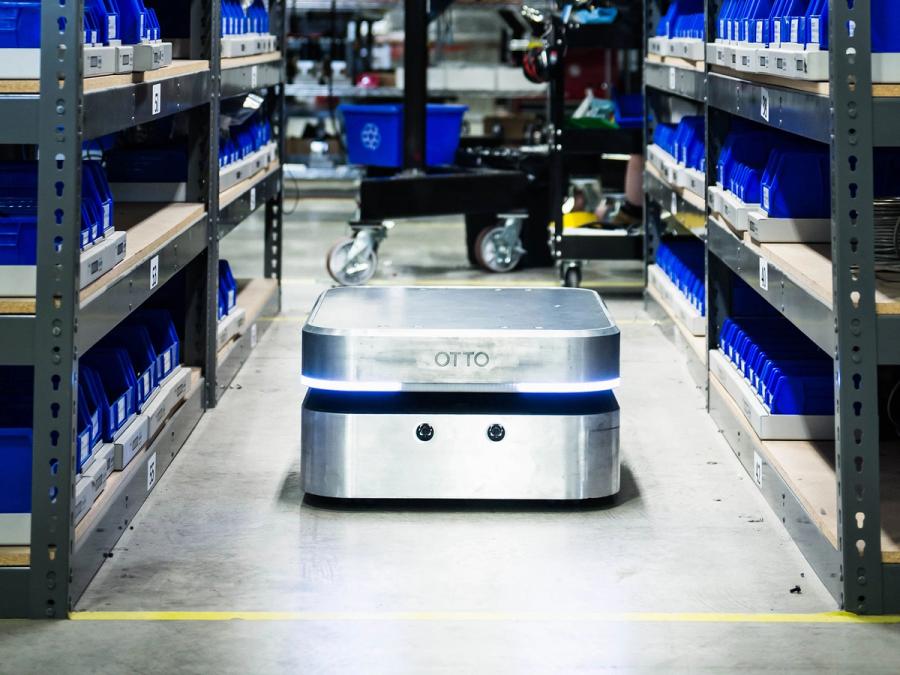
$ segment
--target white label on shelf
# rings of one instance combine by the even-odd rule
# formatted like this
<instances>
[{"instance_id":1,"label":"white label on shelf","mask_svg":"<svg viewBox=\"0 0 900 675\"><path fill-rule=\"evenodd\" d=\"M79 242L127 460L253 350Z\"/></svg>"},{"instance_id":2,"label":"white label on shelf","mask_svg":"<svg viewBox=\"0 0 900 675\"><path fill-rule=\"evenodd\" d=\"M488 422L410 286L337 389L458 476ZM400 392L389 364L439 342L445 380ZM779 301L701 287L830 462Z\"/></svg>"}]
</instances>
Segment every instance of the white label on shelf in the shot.
<instances>
[{"instance_id":1,"label":"white label on shelf","mask_svg":"<svg viewBox=\"0 0 900 675\"><path fill-rule=\"evenodd\" d=\"M250 191L249 199L250 201L250 211L254 211L256 209L257 201L256 187L253 187Z\"/></svg>"},{"instance_id":2,"label":"white label on shelf","mask_svg":"<svg viewBox=\"0 0 900 675\"><path fill-rule=\"evenodd\" d=\"M760 115L766 122L770 122L770 98L768 90L765 88L760 88L760 95L761 99L760 110Z\"/></svg>"},{"instance_id":3,"label":"white label on shelf","mask_svg":"<svg viewBox=\"0 0 900 675\"><path fill-rule=\"evenodd\" d=\"M170 370L172 365L171 356L171 351L166 351L163 355L164 370L167 374Z\"/></svg>"},{"instance_id":4,"label":"white label on shelf","mask_svg":"<svg viewBox=\"0 0 900 675\"><path fill-rule=\"evenodd\" d=\"M113 40L118 39L117 30L116 15L111 13L108 17L108 39Z\"/></svg>"},{"instance_id":5,"label":"white label on shelf","mask_svg":"<svg viewBox=\"0 0 900 675\"><path fill-rule=\"evenodd\" d=\"M90 433L85 433L80 440L80 459L83 463L86 460L89 454L90 448L89 441L90 443Z\"/></svg>"},{"instance_id":6,"label":"white label on shelf","mask_svg":"<svg viewBox=\"0 0 900 675\"><path fill-rule=\"evenodd\" d=\"M754 480L759 488L763 487L762 486L762 482L763 464L762 459L758 453L754 452Z\"/></svg>"},{"instance_id":7,"label":"white label on shelf","mask_svg":"<svg viewBox=\"0 0 900 675\"><path fill-rule=\"evenodd\" d=\"M809 42L815 45L819 45L820 41L820 17L815 16L810 18L810 33Z\"/></svg>"},{"instance_id":8,"label":"white label on shelf","mask_svg":"<svg viewBox=\"0 0 900 675\"><path fill-rule=\"evenodd\" d=\"M250 333L250 343L251 349L255 348L257 344L258 338L257 326L255 323L251 326Z\"/></svg>"},{"instance_id":9,"label":"white label on shelf","mask_svg":"<svg viewBox=\"0 0 900 675\"><path fill-rule=\"evenodd\" d=\"M791 22L791 33L790 42L795 43L799 43L799 18L793 18Z\"/></svg>"},{"instance_id":10,"label":"white label on shelf","mask_svg":"<svg viewBox=\"0 0 900 675\"><path fill-rule=\"evenodd\" d=\"M250 73L250 84L251 88L256 88L258 85L258 65L252 65Z\"/></svg>"},{"instance_id":11,"label":"white label on shelf","mask_svg":"<svg viewBox=\"0 0 900 675\"><path fill-rule=\"evenodd\" d=\"M159 283L159 256L158 255L151 257L150 266L150 290L154 289Z\"/></svg>"},{"instance_id":12,"label":"white label on shelf","mask_svg":"<svg viewBox=\"0 0 900 675\"><path fill-rule=\"evenodd\" d=\"M155 452L148 460L147 467L147 490L150 491L153 487L156 481L156 466L157 456Z\"/></svg>"},{"instance_id":13,"label":"white label on shelf","mask_svg":"<svg viewBox=\"0 0 900 675\"><path fill-rule=\"evenodd\" d=\"M763 43L763 21L756 21L756 43Z\"/></svg>"},{"instance_id":14,"label":"white label on shelf","mask_svg":"<svg viewBox=\"0 0 900 675\"><path fill-rule=\"evenodd\" d=\"M781 38L782 26L780 18L774 21L774 32L773 43L779 47L781 43Z\"/></svg>"},{"instance_id":15,"label":"white label on shelf","mask_svg":"<svg viewBox=\"0 0 900 675\"><path fill-rule=\"evenodd\" d=\"M157 83L152 86L152 115L158 115L161 111L161 83Z\"/></svg>"},{"instance_id":16,"label":"white label on shelf","mask_svg":"<svg viewBox=\"0 0 900 675\"><path fill-rule=\"evenodd\" d=\"M117 425L122 422L125 418L125 398L123 397L117 402L116 409L116 423Z\"/></svg>"},{"instance_id":17,"label":"white label on shelf","mask_svg":"<svg viewBox=\"0 0 900 675\"><path fill-rule=\"evenodd\" d=\"M769 280L768 261L763 257L759 257L759 285L762 290L768 291L769 287Z\"/></svg>"},{"instance_id":18,"label":"white label on shelf","mask_svg":"<svg viewBox=\"0 0 900 675\"><path fill-rule=\"evenodd\" d=\"M671 198L670 211L672 215L677 215L678 209L677 194L674 192L671 193Z\"/></svg>"},{"instance_id":19,"label":"white label on shelf","mask_svg":"<svg viewBox=\"0 0 900 675\"><path fill-rule=\"evenodd\" d=\"M671 90L675 89L677 85L677 73L675 67L670 67L668 75L668 85Z\"/></svg>"}]
</instances>

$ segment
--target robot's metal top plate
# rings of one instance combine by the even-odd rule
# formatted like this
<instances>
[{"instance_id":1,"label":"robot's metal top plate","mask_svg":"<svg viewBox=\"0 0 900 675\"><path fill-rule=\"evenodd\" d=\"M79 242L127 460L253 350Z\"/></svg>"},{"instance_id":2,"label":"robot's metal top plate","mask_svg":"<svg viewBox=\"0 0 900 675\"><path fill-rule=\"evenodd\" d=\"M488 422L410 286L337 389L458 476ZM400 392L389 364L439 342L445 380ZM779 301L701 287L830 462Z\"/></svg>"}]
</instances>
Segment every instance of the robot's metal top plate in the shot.
<instances>
[{"instance_id":1,"label":"robot's metal top plate","mask_svg":"<svg viewBox=\"0 0 900 675\"><path fill-rule=\"evenodd\" d=\"M320 297L303 329L303 375L311 387L346 390L533 391L594 391L613 387L619 376L619 331L598 294L585 289L529 288L350 287L329 289Z\"/></svg>"}]
</instances>

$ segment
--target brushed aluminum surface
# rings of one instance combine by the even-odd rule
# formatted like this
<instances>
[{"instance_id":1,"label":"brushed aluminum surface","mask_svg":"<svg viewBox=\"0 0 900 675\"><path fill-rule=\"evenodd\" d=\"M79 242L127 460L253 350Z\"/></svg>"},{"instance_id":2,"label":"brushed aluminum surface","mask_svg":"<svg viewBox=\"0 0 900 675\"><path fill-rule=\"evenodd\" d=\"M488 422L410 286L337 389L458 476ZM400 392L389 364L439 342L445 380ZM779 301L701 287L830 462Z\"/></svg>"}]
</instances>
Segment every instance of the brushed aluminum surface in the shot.
<instances>
[{"instance_id":1,"label":"brushed aluminum surface","mask_svg":"<svg viewBox=\"0 0 900 675\"><path fill-rule=\"evenodd\" d=\"M349 287L329 289L320 297L303 329L303 376L321 381L351 383L363 388L366 384L393 385L372 388L441 391L516 391L518 385L554 389L566 385L614 382L619 378L619 331L600 297L590 290L565 288L505 288Z\"/></svg>"},{"instance_id":2,"label":"brushed aluminum surface","mask_svg":"<svg viewBox=\"0 0 900 675\"><path fill-rule=\"evenodd\" d=\"M579 396L576 403L533 400L527 405L517 395L407 394L387 395L387 402L373 405L311 389L303 405L301 449L304 491L325 497L348 498L580 500L610 496L619 491L619 408L612 393ZM487 430L496 423L503 427L502 441L491 441ZM430 440L421 440L416 432L424 424L434 430ZM419 400L441 395L442 401Z\"/></svg>"}]
</instances>

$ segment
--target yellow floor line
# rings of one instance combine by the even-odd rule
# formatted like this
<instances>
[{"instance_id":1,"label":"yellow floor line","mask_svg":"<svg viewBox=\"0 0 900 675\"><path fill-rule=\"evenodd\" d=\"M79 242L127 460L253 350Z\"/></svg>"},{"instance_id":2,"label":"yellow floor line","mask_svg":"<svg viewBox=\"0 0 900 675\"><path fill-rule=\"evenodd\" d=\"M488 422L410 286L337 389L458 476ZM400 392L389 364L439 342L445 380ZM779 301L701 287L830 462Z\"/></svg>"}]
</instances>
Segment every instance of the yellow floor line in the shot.
<instances>
[{"instance_id":1,"label":"yellow floor line","mask_svg":"<svg viewBox=\"0 0 900 675\"><path fill-rule=\"evenodd\" d=\"M455 286L492 287L559 287L559 281L547 279L523 279L490 277L470 279L456 279L451 276L441 277L419 277L411 276L397 279L376 279L371 281L369 285L378 286L393 286L402 285L425 286ZM600 288L611 289L641 289L645 285L641 281L598 281L584 283L583 288L594 289ZM324 279L320 280L297 277L284 277L281 285L314 286L318 285L329 286L334 282Z\"/></svg>"},{"instance_id":2,"label":"yellow floor line","mask_svg":"<svg viewBox=\"0 0 900 675\"><path fill-rule=\"evenodd\" d=\"M587 622L610 623L666 623L823 624L900 624L900 615L878 616L861 616L845 612L795 613L726 613L704 612L551 613L509 612L346 612L232 611L85 611L69 613L70 619L81 621L184 621L207 622L227 621L286 622Z\"/></svg>"}]
</instances>

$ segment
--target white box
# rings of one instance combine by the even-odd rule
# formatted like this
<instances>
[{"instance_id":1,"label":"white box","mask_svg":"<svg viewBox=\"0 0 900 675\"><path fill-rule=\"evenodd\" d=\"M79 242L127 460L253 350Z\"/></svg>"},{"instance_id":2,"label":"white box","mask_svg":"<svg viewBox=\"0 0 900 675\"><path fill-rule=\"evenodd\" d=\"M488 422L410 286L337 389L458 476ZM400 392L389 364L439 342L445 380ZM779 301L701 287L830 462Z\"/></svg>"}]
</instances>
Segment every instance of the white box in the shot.
<instances>
[{"instance_id":1,"label":"white box","mask_svg":"<svg viewBox=\"0 0 900 675\"><path fill-rule=\"evenodd\" d=\"M115 469L115 447L113 443L104 443L96 448L93 454L93 465L98 468L102 468L108 477Z\"/></svg>"},{"instance_id":2,"label":"white box","mask_svg":"<svg viewBox=\"0 0 900 675\"><path fill-rule=\"evenodd\" d=\"M764 211L754 211L749 213L748 220L748 228L753 240L760 243L829 243L831 239L831 219L805 219L769 218Z\"/></svg>"},{"instance_id":3,"label":"white box","mask_svg":"<svg viewBox=\"0 0 900 675\"><path fill-rule=\"evenodd\" d=\"M89 478L85 476L81 476L76 480L75 487L75 492L73 502L73 517L76 525L81 521L88 512L93 504L96 496L93 481Z\"/></svg>"},{"instance_id":4,"label":"white box","mask_svg":"<svg viewBox=\"0 0 900 675\"><path fill-rule=\"evenodd\" d=\"M91 481L94 493L94 501L102 493L105 488L108 475L106 471L106 467L104 462L95 461L90 468L82 473L81 479L85 478Z\"/></svg>"},{"instance_id":5,"label":"white box","mask_svg":"<svg viewBox=\"0 0 900 675\"><path fill-rule=\"evenodd\" d=\"M243 308L235 307L230 314L225 317L218 322L217 331L217 351L221 350L231 339L238 335L245 322L246 316L246 312Z\"/></svg>"},{"instance_id":6,"label":"white box","mask_svg":"<svg viewBox=\"0 0 900 675\"><path fill-rule=\"evenodd\" d=\"M190 368L180 367L171 373L160 387L159 396L148 406L140 416L146 419L147 429L147 439L148 445L155 438L179 403L186 398L190 379Z\"/></svg>"},{"instance_id":7,"label":"white box","mask_svg":"<svg viewBox=\"0 0 900 675\"><path fill-rule=\"evenodd\" d=\"M155 42L145 42L134 46L133 71L140 72L156 70L171 65L173 58L173 47L171 42L153 41Z\"/></svg>"},{"instance_id":8,"label":"white box","mask_svg":"<svg viewBox=\"0 0 900 675\"><path fill-rule=\"evenodd\" d=\"M136 415L115 441L115 470L122 470L132 461L137 454L145 448L148 442L148 425L147 418L143 415Z\"/></svg>"},{"instance_id":9,"label":"white box","mask_svg":"<svg viewBox=\"0 0 900 675\"><path fill-rule=\"evenodd\" d=\"M27 514L0 514L0 546L27 546L30 542L31 516Z\"/></svg>"}]
</instances>

